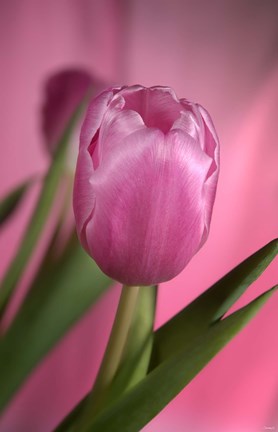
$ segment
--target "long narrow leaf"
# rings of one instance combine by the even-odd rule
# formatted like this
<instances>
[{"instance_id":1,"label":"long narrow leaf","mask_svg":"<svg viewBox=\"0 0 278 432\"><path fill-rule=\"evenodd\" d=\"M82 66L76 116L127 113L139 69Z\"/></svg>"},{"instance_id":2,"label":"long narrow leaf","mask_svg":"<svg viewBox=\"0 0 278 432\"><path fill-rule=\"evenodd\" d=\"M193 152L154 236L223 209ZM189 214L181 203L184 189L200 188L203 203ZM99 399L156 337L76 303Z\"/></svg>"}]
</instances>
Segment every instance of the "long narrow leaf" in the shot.
<instances>
[{"instance_id":1,"label":"long narrow leaf","mask_svg":"<svg viewBox=\"0 0 278 432\"><path fill-rule=\"evenodd\" d=\"M53 161L45 178L39 198L32 217L28 226L20 247L17 254L13 260L5 276L0 288L0 314L2 313L28 262L45 224L55 198L59 181L63 172L63 167L67 149L67 145L77 119L80 113L81 107L79 107L72 117L60 141Z\"/></svg>"},{"instance_id":2,"label":"long narrow leaf","mask_svg":"<svg viewBox=\"0 0 278 432\"><path fill-rule=\"evenodd\" d=\"M152 354L152 359L149 371L151 371L166 359L183 348L190 347L195 340L205 334L210 326L227 311L246 289L265 269L276 256L278 247L278 241L274 240L265 246L248 258L220 280L207 291L201 295L182 311L155 332ZM74 411L70 414L66 420L57 431L62 432L70 430L70 426L74 425L74 420L79 414L84 402L83 400ZM127 365L127 374L129 373Z\"/></svg>"},{"instance_id":3,"label":"long narrow leaf","mask_svg":"<svg viewBox=\"0 0 278 432\"><path fill-rule=\"evenodd\" d=\"M249 286L253 282L255 281L277 255L278 251L278 239L272 241L252 255L236 267L210 288L198 297L178 314L157 330L155 336L151 368L155 367L172 353L179 349L180 346L188 344L198 336L213 322L222 317Z\"/></svg>"},{"instance_id":4,"label":"long narrow leaf","mask_svg":"<svg viewBox=\"0 0 278 432\"><path fill-rule=\"evenodd\" d=\"M111 280L101 272L94 262L86 254L81 248L76 239L71 248L52 270L44 273L44 279L39 278L35 283L35 288L31 290L14 321L0 342L0 412L4 408L34 368L74 324L90 307L99 297L102 292L111 284Z\"/></svg>"},{"instance_id":5,"label":"long narrow leaf","mask_svg":"<svg viewBox=\"0 0 278 432\"><path fill-rule=\"evenodd\" d=\"M138 432L166 406L206 365L248 322L260 309L266 301L273 294L274 288L255 300L246 306L225 319L215 323L202 335L184 349L182 348L152 371L145 379L101 413L87 425L83 432L119 432Z\"/></svg>"},{"instance_id":6,"label":"long narrow leaf","mask_svg":"<svg viewBox=\"0 0 278 432\"><path fill-rule=\"evenodd\" d=\"M20 185L15 188L6 196L0 201L0 227L4 224L15 211L23 198L31 182L30 180L24 182Z\"/></svg>"}]
</instances>

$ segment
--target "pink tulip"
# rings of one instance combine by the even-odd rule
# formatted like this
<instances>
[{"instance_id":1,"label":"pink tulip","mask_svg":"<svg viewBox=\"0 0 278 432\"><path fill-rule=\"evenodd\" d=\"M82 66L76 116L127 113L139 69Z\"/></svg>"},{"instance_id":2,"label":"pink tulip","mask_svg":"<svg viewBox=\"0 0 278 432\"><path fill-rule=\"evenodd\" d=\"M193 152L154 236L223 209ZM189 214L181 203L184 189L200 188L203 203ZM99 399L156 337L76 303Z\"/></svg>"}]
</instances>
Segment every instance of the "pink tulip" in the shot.
<instances>
[{"instance_id":1,"label":"pink tulip","mask_svg":"<svg viewBox=\"0 0 278 432\"><path fill-rule=\"evenodd\" d=\"M73 204L79 238L84 248L108 276L126 285L148 285L170 280L183 270L186 265L207 239L219 172L219 142L212 122L207 112L199 105L177 97L172 89L160 86L148 88L137 86L107 89L91 102L81 131L80 146L75 179Z\"/></svg>"}]
</instances>

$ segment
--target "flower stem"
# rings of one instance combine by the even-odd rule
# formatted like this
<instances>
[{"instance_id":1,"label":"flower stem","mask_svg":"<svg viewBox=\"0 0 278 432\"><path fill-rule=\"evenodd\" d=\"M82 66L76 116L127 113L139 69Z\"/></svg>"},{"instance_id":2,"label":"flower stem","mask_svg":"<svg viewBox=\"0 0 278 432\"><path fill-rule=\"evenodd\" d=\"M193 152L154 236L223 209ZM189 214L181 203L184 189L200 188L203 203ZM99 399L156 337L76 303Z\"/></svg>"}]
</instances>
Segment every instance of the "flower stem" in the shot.
<instances>
[{"instance_id":1,"label":"flower stem","mask_svg":"<svg viewBox=\"0 0 278 432\"><path fill-rule=\"evenodd\" d=\"M84 411L78 431L85 431L87 427L88 421L98 413L106 399L107 392L115 376L121 361L123 352L134 313L139 290L139 286L123 286L119 303L114 322L108 343L93 389L88 398L88 401Z\"/></svg>"},{"instance_id":2,"label":"flower stem","mask_svg":"<svg viewBox=\"0 0 278 432\"><path fill-rule=\"evenodd\" d=\"M135 307L139 289L139 286L123 286L121 296L111 334L99 373L94 387L95 391L100 391L105 388L110 384L114 377L119 365L132 319L133 313Z\"/></svg>"}]
</instances>

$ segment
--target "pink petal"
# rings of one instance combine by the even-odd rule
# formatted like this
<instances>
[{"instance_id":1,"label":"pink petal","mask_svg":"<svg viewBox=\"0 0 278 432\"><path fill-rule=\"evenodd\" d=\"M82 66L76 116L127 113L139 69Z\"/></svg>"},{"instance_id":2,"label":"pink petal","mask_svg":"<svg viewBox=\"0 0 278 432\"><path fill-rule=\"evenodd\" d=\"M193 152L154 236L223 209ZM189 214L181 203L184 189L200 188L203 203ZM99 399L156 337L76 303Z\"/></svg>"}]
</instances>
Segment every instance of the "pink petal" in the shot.
<instances>
[{"instance_id":1,"label":"pink petal","mask_svg":"<svg viewBox=\"0 0 278 432\"><path fill-rule=\"evenodd\" d=\"M100 129L99 142L99 155L100 159L104 156L108 158L110 157L112 149L116 147L121 147L125 138L132 133L145 127L144 123L141 117L137 112L130 110L124 108L124 99L120 96L111 103L105 115Z\"/></svg>"},{"instance_id":2,"label":"pink petal","mask_svg":"<svg viewBox=\"0 0 278 432\"><path fill-rule=\"evenodd\" d=\"M162 132L167 133L171 128L173 124L180 116L181 107L177 98L172 90L166 87L154 87L148 88L137 86L122 90L121 94L125 100L125 108L133 110L139 113L147 127L160 129Z\"/></svg>"},{"instance_id":3,"label":"pink petal","mask_svg":"<svg viewBox=\"0 0 278 432\"><path fill-rule=\"evenodd\" d=\"M76 170L74 186L73 199L74 214L75 214L77 229L80 240L85 248L88 250L86 238L84 235L84 231L89 218L92 214L95 204L95 193L91 183L91 178L99 162L97 152L98 154L98 139L96 135L98 132L108 105L113 98L114 94L118 92L119 88L113 88L105 91L95 98L94 98L90 104L82 127L80 139L80 147ZM92 143L94 148L89 148Z\"/></svg>"},{"instance_id":4,"label":"pink petal","mask_svg":"<svg viewBox=\"0 0 278 432\"><path fill-rule=\"evenodd\" d=\"M207 111L200 105L197 106L201 114L204 125L204 137L205 149L206 153L210 156L212 161L211 164L204 187L205 198L206 204L205 211L205 218L206 232L204 233L204 237L203 242L206 240L209 230L211 220L213 205L215 198L219 173L219 167L220 147L218 137L215 130L213 123Z\"/></svg>"},{"instance_id":5,"label":"pink petal","mask_svg":"<svg viewBox=\"0 0 278 432\"><path fill-rule=\"evenodd\" d=\"M208 143L207 150L208 154L214 154L215 158L217 161L217 165L219 165L219 140L212 120L209 114L205 108L203 108L200 104L196 104L202 116L202 118L207 128L209 133L211 136ZM211 144L214 142L216 144Z\"/></svg>"},{"instance_id":6,"label":"pink petal","mask_svg":"<svg viewBox=\"0 0 278 432\"><path fill-rule=\"evenodd\" d=\"M187 128L190 135L195 137L197 135L196 141L197 141L203 151L205 151L205 135L203 118L202 117L197 104L191 102L184 98L183 97L180 101L183 108L183 110L191 119L195 123L192 125L186 125L185 122L186 117L181 119L177 122L181 128L185 129Z\"/></svg>"},{"instance_id":7,"label":"pink petal","mask_svg":"<svg viewBox=\"0 0 278 432\"><path fill-rule=\"evenodd\" d=\"M73 207L75 216L78 235L83 246L88 250L86 238L84 235L84 231L86 223L91 216L95 205L95 194L92 186L90 182L91 177L93 172L93 165L91 157L89 153L86 149L80 149L77 162L74 185L73 196Z\"/></svg>"},{"instance_id":8,"label":"pink petal","mask_svg":"<svg viewBox=\"0 0 278 432\"><path fill-rule=\"evenodd\" d=\"M164 281L172 278L181 271L199 248L204 228L204 202L203 187L211 161L189 135L182 132L171 132L165 137L159 130L143 129L128 136L118 151L112 151L114 157L95 171L92 182L96 199L94 213L86 227L86 235L91 254L103 271L122 283L147 285Z\"/></svg>"},{"instance_id":9,"label":"pink petal","mask_svg":"<svg viewBox=\"0 0 278 432\"><path fill-rule=\"evenodd\" d=\"M82 126L80 138L80 148L88 149L90 143L100 126L107 107L112 99L114 94L113 89L104 91L92 100L88 108L86 116L84 122Z\"/></svg>"},{"instance_id":10,"label":"pink petal","mask_svg":"<svg viewBox=\"0 0 278 432\"><path fill-rule=\"evenodd\" d=\"M188 111L182 110L180 114L179 118L175 121L171 129L172 130L179 129L183 131L189 135L193 138L198 141L200 132L200 125L197 120L195 115L190 111L186 110Z\"/></svg>"}]
</instances>

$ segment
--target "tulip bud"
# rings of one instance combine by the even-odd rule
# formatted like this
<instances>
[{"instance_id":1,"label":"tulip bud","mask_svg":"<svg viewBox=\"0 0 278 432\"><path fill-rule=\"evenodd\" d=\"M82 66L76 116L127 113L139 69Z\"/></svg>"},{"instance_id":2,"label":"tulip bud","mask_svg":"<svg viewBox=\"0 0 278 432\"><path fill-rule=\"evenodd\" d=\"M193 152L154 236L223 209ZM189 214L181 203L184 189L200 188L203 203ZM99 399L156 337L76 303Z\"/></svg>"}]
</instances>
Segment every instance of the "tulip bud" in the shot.
<instances>
[{"instance_id":1,"label":"tulip bud","mask_svg":"<svg viewBox=\"0 0 278 432\"><path fill-rule=\"evenodd\" d=\"M82 69L64 69L50 76L46 82L44 100L42 111L42 125L47 151L54 154L58 142L71 117L89 90L90 88L96 95L103 87L98 80L93 79L89 73Z\"/></svg>"},{"instance_id":2,"label":"tulip bud","mask_svg":"<svg viewBox=\"0 0 278 432\"><path fill-rule=\"evenodd\" d=\"M150 285L170 280L182 271L188 262L204 243L208 236L219 171L219 142L212 122L207 112L199 105L177 97L172 89L160 86L148 88L137 86L109 89L103 92L90 103L81 132L79 153L75 178L73 203L78 235L82 245L103 271L112 278L127 285Z\"/></svg>"}]
</instances>

